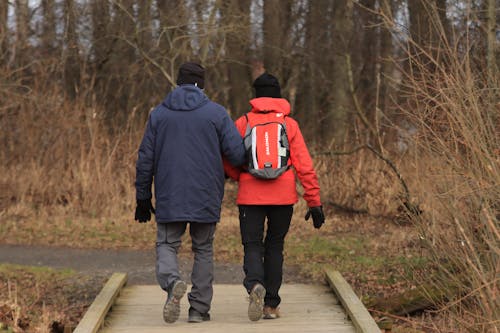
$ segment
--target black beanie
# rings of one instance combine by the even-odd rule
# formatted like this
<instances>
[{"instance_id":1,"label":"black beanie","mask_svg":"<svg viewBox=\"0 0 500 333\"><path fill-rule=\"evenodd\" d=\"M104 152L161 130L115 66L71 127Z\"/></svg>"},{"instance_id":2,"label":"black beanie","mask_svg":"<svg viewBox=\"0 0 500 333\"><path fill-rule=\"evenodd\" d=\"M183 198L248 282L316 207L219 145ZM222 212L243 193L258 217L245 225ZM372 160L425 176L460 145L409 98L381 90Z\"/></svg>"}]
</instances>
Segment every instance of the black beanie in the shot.
<instances>
[{"instance_id":1,"label":"black beanie","mask_svg":"<svg viewBox=\"0 0 500 333\"><path fill-rule=\"evenodd\" d=\"M254 81L253 86L255 89L255 94L256 98L263 97L281 98L281 92L279 82L277 78L267 73L261 75Z\"/></svg>"},{"instance_id":2,"label":"black beanie","mask_svg":"<svg viewBox=\"0 0 500 333\"><path fill-rule=\"evenodd\" d=\"M177 85L187 84L191 84L195 85L201 89L205 88L204 87L204 75L205 71L203 67L197 63L191 62L187 62L180 66L177 81Z\"/></svg>"}]
</instances>

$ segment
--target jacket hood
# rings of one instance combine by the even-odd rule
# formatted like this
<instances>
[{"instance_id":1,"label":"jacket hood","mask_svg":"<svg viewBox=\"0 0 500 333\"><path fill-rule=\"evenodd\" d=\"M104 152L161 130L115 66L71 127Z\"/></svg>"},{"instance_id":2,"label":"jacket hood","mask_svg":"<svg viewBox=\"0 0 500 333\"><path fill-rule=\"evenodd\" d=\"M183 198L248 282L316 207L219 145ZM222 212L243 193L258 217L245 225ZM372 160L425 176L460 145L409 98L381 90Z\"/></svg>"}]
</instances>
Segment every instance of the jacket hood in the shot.
<instances>
[{"instance_id":1,"label":"jacket hood","mask_svg":"<svg viewBox=\"0 0 500 333\"><path fill-rule=\"evenodd\" d=\"M285 116L290 114L290 104L286 99L282 98L261 97L255 98L249 101L252 107L251 112L259 113L264 112L268 112L283 113Z\"/></svg>"},{"instance_id":2,"label":"jacket hood","mask_svg":"<svg viewBox=\"0 0 500 333\"><path fill-rule=\"evenodd\" d=\"M163 103L167 108L171 110L182 111L190 111L196 109L205 104L209 101L208 97L204 94L202 90L195 86L190 84L181 85L176 88L170 93L168 94Z\"/></svg>"}]
</instances>

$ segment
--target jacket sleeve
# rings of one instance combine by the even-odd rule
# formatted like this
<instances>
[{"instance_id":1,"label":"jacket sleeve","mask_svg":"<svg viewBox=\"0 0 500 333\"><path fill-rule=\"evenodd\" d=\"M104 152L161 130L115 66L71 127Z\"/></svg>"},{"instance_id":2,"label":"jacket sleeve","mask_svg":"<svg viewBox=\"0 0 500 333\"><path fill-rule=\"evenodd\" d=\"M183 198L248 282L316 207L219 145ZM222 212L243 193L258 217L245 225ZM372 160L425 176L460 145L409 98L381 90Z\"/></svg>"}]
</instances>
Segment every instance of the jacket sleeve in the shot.
<instances>
[{"instance_id":1,"label":"jacket sleeve","mask_svg":"<svg viewBox=\"0 0 500 333\"><path fill-rule=\"evenodd\" d=\"M147 123L145 132L139 148L136 166L136 180L135 184L136 188L136 200L146 200L152 198L152 194L151 189L153 180L154 170L155 139L155 131L153 127L151 116L150 116Z\"/></svg>"},{"instance_id":2,"label":"jacket sleeve","mask_svg":"<svg viewBox=\"0 0 500 333\"><path fill-rule=\"evenodd\" d=\"M246 161L245 151L242 138L235 126L233 122L225 110L224 112L219 133L220 135L220 141L222 153L229 163L234 166L238 166L243 165Z\"/></svg>"},{"instance_id":3,"label":"jacket sleeve","mask_svg":"<svg viewBox=\"0 0 500 333\"><path fill-rule=\"evenodd\" d=\"M241 169L230 164L226 158L223 158L224 169L225 175L238 182L241 171Z\"/></svg>"},{"instance_id":4,"label":"jacket sleeve","mask_svg":"<svg viewBox=\"0 0 500 333\"><path fill-rule=\"evenodd\" d=\"M320 190L317 176L314 169L312 160L297 122L294 119L287 117L286 122L287 129L290 128L290 156L291 162L296 171L299 180L304 190L304 194L303 196L309 207L321 206L320 194Z\"/></svg>"},{"instance_id":5,"label":"jacket sleeve","mask_svg":"<svg viewBox=\"0 0 500 333\"><path fill-rule=\"evenodd\" d=\"M232 165L228 162L227 158L224 157L224 170L226 175L232 179L238 181L241 172L241 168L240 167L236 167ZM245 127L242 123L245 117L240 117L235 123L236 127L238 131L242 138L244 135L244 130L241 129Z\"/></svg>"}]
</instances>

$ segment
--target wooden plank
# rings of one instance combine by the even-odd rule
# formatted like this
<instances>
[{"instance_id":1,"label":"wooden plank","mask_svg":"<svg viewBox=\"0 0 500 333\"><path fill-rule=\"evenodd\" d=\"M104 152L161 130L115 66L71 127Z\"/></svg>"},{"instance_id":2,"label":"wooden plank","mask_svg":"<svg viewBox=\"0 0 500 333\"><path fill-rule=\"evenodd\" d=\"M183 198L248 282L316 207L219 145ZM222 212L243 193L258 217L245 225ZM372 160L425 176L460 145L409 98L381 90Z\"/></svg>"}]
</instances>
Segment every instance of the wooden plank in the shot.
<instances>
[{"instance_id":1,"label":"wooden plank","mask_svg":"<svg viewBox=\"0 0 500 333\"><path fill-rule=\"evenodd\" d=\"M110 278L96 297L93 302L76 328L72 333L96 333L102 325L109 310L118 296L120 291L127 281L127 273L114 273Z\"/></svg>"},{"instance_id":2,"label":"wooden plank","mask_svg":"<svg viewBox=\"0 0 500 333\"><path fill-rule=\"evenodd\" d=\"M340 272L330 269L325 269L325 271L328 282L334 291L347 312L355 327L358 333L380 333L381 331L372 317L347 282L342 276Z\"/></svg>"},{"instance_id":3,"label":"wooden plank","mask_svg":"<svg viewBox=\"0 0 500 333\"><path fill-rule=\"evenodd\" d=\"M316 328L307 327L291 328L287 325L268 327L267 325L267 321L258 322L247 325L239 325L225 326L221 327L216 325L211 325L210 322L199 323L195 324L191 323L181 327L172 327L168 326L145 328L141 326L136 326L124 328L118 328L111 331L114 333L165 333L169 332L182 333L208 333L212 332L217 333L223 332L252 333L288 333L292 332L315 333L351 333L355 331L352 327L344 326L331 326L318 329Z\"/></svg>"},{"instance_id":4,"label":"wooden plank","mask_svg":"<svg viewBox=\"0 0 500 333\"><path fill-rule=\"evenodd\" d=\"M188 323L187 318L189 303L185 294L181 301L181 315L178 321L172 324L168 324L163 321L162 314L163 305L166 299L166 293L156 286L131 286L124 289L105 321L104 327L99 333L121 333L138 332L145 333L174 332L179 333L188 332L192 333L229 332L267 333L271 332L282 333L301 333L305 332L318 333L326 332L355 333L355 328L330 288L326 286L284 284L280 292L282 299L280 306L282 317L276 320L261 320L257 322L250 322L247 315L248 303L248 296L243 286L237 285L215 285L214 286L214 295L210 312L212 321L196 324Z\"/></svg>"}]
</instances>

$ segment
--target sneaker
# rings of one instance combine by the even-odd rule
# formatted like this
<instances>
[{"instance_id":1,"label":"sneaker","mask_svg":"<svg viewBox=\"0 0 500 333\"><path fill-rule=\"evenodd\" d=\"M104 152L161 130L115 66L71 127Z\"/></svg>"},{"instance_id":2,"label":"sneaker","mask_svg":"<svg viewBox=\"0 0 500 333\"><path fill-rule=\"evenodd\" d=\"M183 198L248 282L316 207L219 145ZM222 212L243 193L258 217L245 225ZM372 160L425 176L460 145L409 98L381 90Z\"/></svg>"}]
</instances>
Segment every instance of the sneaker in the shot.
<instances>
[{"instance_id":1,"label":"sneaker","mask_svg":"<svg viewBox=\"0 0 500 333\"><path fill-rule=\"evenodd\" d=\"M250 293L249 297L248 316L251 321L258 321L262 317L263 311L264 299L266 292L265 288L259 283L255 284Z\"/></svg>"},{"instance_id":2,"label":"sneaker","mask_svg":"<svg viewBox=\"0 0 500 333\"><path fill-rule=\"evenodd\" d=\"M263 319L276 319L280 317L279 307L274 308L269 306L264 306L263 313Z\"/></svg>"},{"instance_id":3,"label":"sneaker","mask_svg":"<svg viewBox=\"0 0 500 333\"><path fill-rule=\"evenodd\" d=\"M202 313L191 307L190 306L189 311L188 322L193 323L199 323L205 321L210 321L210 315L208 312L204 313Z\"/></svg>"},{"instance_id":4,"label":"sneaker","mask_svg":"<svg viewBox=\"0 0 500 333\"><path fill-rule=\"evenodd\" d=\"M180 280L173 281L173 283L163 310L163 317L165 322L170 323L174 323L179 318L180 312L180 300L184 295L187 289L187 285L184 281Z\"/></svg>"}]
</instances>

